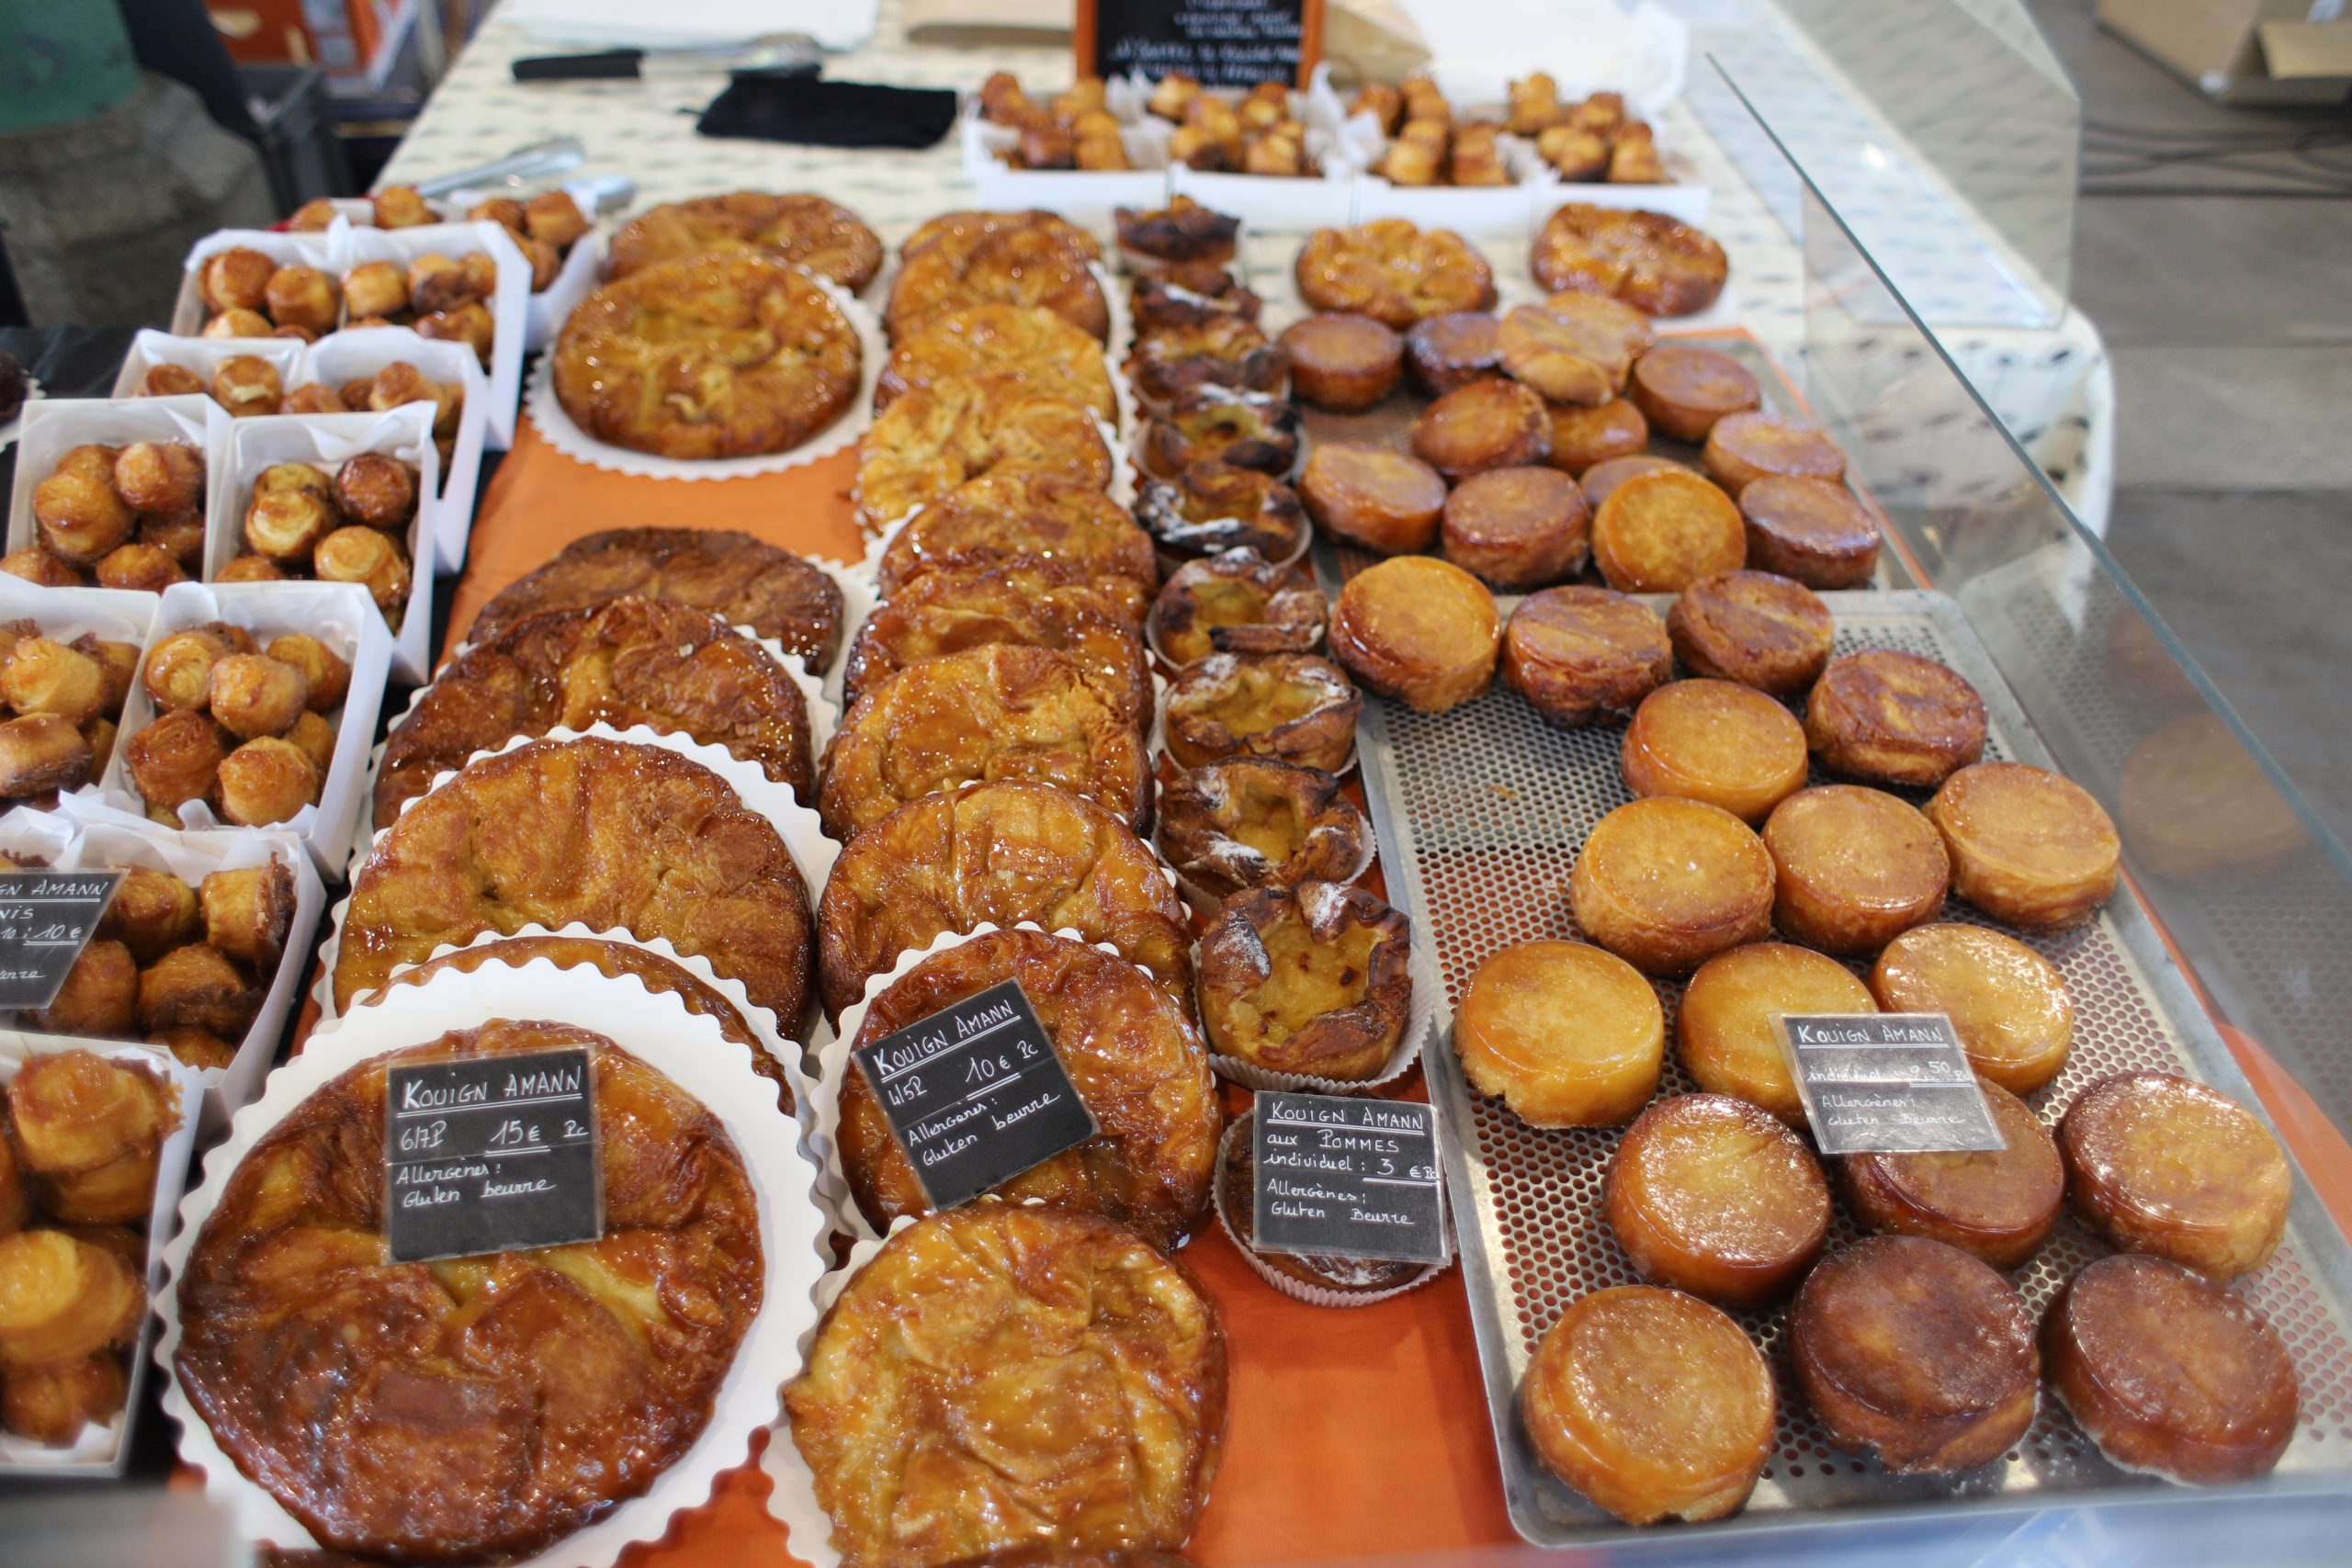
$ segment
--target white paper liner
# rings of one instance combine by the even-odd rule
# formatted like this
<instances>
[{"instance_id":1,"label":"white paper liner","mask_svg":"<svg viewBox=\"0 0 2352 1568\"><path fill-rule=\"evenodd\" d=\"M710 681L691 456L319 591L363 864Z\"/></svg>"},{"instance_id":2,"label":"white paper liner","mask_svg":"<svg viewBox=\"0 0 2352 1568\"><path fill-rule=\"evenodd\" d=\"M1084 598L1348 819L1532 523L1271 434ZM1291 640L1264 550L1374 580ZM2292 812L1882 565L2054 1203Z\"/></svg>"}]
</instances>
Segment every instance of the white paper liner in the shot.
<instances>
[{"instance_id":1,"label":"white paper liner","mask_svg":"<svg viewBox=\"0 0 2352 1568\"><path fill-rule=\"evenodd\" d=\"M43 634L56 640L68 642L85 634L106 640L135 643L144 652L155 619L160 595L124 590L76 587L48 587L0 572L0 622L28 618L37 622Z\"/></svg>"},{"instance_id":2,"label":"white paper liner","mask_svg":"<svg viewBox=\"0 0 2352 1568\"><path fill-rule=\"evenodd\" d=\"M168 872L194 889L212 872L243 869L274 860L287 866L294 881L294 903L280 960L269 978L258 1013L240 1041L228 1067L189 1068L202 1086L199 1131L209 1137L226 1125L231 1113L254 1098L297 1000L324 903L324 890L311 859L292 834L276 830L240 829L195 832L169 829L107 805L95 794L64 796L55 816L72 828L72 841L50 863L61 869L125 868L135 865Z\"/></svg>"},{"instance_id":3,"label":"white paper liner","mask_svg":"<svg viewBox=\"0 0 2352 1568\"><path fill-rule=\"evenodd\" d=\"M90 1049L109 1059L146 1065L174 1086L180 1102L179 1124L159 1146L155 1187L146 1228L146 1292L151 1309L143 1317L127 1365L127 1396L123 1409L104 1426L86 1423L69 1444L54 1447L0 1431L0 1477L121 1475L128 1461L127 1427L131 1413L141 1410L153 1329L153 1309L161 1305L164 1253L192 1156L202 1087L195 1074L161 1048L130 1043L89 1042L13 1031L0 1037L0 1088L10 1082L30 1056L72 1049Z\"/></svg>"},{"instance_id":4,"label":"white paper liner","mask_svg":"<svg viewBox=\"0 0 2352 1568\"><path fill-rule=\"evenodd\" d=\"M840 1214L842 1230L857 1238L872 1238L876 1232L853 1198L840 1146L841 1100L846 1074L856 1069L851 1059L852 1046L875 998L922 963L982 935L1006 929L1034 931L1088 945L1137 969L1155 989L1166 994L1160 980L1127 959L1107 942L1090 942L1075 929L1062 928L1049 932L1037 921L1023 920L1008 928L985 920L965 932L941 932L922 947L900 952L888 972L867 977L861 998L844 1010L837 1025L821 1032L815 1043L812 1100L814 1135L825 1151L826 1175L844 1198ZM1205 1045L1205 1039L1188 1018L1183 1026Z\"/></svg>"},{"instance_id":5,"label":"white paper liner","mask_svg":"<svg viewBox=\"0 0 2352 1568\"><path fill-rule=\"evenodd\" d=\"M440 505L427 499L439 493L439 457L431 434L432 407L420 401L382 412L257 417L231 422L226 459L216 479L213 522L206 536L206 581L209 582L245 548L243 521L257 477L270 466L286 461L306 461L333 473L342 463L361 453L390 454L417 469L420 504L401 536L410 557L411 592L396 632L368 598L369 614L384 623L391 641L391 668L404 681L420 682L429 676L432 588L436 573ZM232 586L280 590L312 578Z\"/></svg>"},{"instance_id":6,"label":"white paper liner","mask_svg":"<svg viewBox=\"0 0 2352 1568\"><path fill-rule=\"evenodd\" d=\"M874 392L888 355L876 318L842 287L803 267L802 271L839 306L857 339L861 358L858 384L841 415L831 424L787 451L756 456L712 459L680 459L638 451L598 439L581 428L563 407L552 386L554 355L544 355L532 378L526 400L526 410L542 435L564 456L596 468L639 477L684 480L720 480L779 472L804 465L851 446L871 423Z\"/></svg>"},{"instance_id":7,"label":"white paper liner","mask_svg":"<svg viewBox=\"0 0 2352 1568\"><path fill-rule=\"evenodd\" d=\"M356 584L320 582L174 584L160 597L148 648L172 632L218 620L243 626L264 647L276 636L300 633L315 637L351 664L350 686L340 711L325 716L336 731L336 743L317 802L268 829L293 834L302 841L322 874L337 873L358 805L368 742L375 728L390 659L390 637L366 591ZM98 784L107 804L143 818L145 804L133 786L126 759L127 742L155 717L154 705L141 682L133 682L121 716L118 743ZM191 830L227 827L202 799L187 801L179 807L180 825Z\"/></svg>"},{"instance_id":8,"label":"white paper liner","mask_svg":"<svg viewBox=\"0 0 2352 1568\"><path fill-rule=\"evenodd\" d=\"M21 431L23 412L21 407L18 413L6 422L0 422L0 452L4 452L16 442ZM25 407L43 400L44 393L38 380L27 373L24 399Z\"/></svg>"},{"instance_id":9,"label":"white paper liner","mask_svg":"<svg viewBox=\"0 0 2352 1568\"><path fill-rule=\"evenodd\" d=\"M462 389L463 402L447 470L441 474L438 490L425 502L434 515L435 570L445 577L459 571L466 558L489 421L490 384L470 347L461 343L424 339L403 327L340 330L310 345L289 387L318 383L338 388L345 380L372 376L392 363L408 363L430 378L445 385L454 381Z\"/></svg>"},{"instance_id":10,"label":"white paper liner","mask_svg":"<svg viewBox=\"0 0 2352 1568\"><path fill-rule=\"evenodd\" d=\"M119 446L148 440L188 443L203 454L206 468L204 508L208 556L224 513L221 488L227 464L232 419L207 395L193 394L172 397L45 400L28 404L22 413L11 491L6 546L11 552L39 542L32 503L33 490L53 473L59 460L73 447L86 444Z\"/></svg>"},{"instance_id":11,"label":"white paper liner","mask_svg":"<svg viewBox=\"0 0 2352 1568\"><path fill-rule=\"evenodd\" d=\"M1398 1079L1414 1066L1435 1026L1443 984L1428 945L1430 937L1415 923L1408 943L1408 973L1412 987L1406 1023L1386 1063L1376 1075L1363 1079L1343 1080L1309 1075L1274 1071L1217 1051L1204 1024L1204 1037L1210 1041L1212 1066L1220 1077L1253 1089L1344 1095L1362 1094ZM1200 949L1196 943L1193 953L1195 973L1199 971Z\"/></svg>"},{"instance_id":12,"label":"white paper liner","mask_svg":"<svg viewBox=\"0 0 2352 1568\"><path fill-rule=\"evenodd\" d=\"M1229 1122L1219 1141L1216 1179L1213 1183L1213 1204L1221 1230L1255 1274L1283 1294L1314 1306L1341 1309L1363 1306L1408 1293L1430 1282L1452 1266L1452 1218L1444 1204L1439 1205L1448 1241L1449 1257L1445 1261L1424 1266L1419 1273L1401 1284L1379 1290L1349 1291L1312 1284L1281 1270L1241 1238L1227 1209L1223 1174L1233 1138L1253 1136L1255 1104L1250 1112Z\"/></svg>"},{"instance_id":13,"label":"white paper liner","mask_svg":"<svg viewBox=\"0 0 2352 1568\"><path fill-rule=\"evenodd\" d=\"M456 953L534 938L583 939L637 948L673 963L723 997L744 1025L758 1039L785 1073L794 1101L794 1115L809 1147L818 1171L820 1200L830 1224L840 1229L838 1217L849 1195L827 1171L828 1145L820 1141L814 1120L812 1087L801 1045L785 1035L773 1011L753 1002L740 981L718 975L706 957L680 953L666 938L639 936L622 929L601 931L574 921L556 931L534 922L509 932L484 931L464 944L440 943L427 956L428 963ZM354 1000L358 1007L380 1003L384 988L363 993ZM394 979L422 966L403 962L390 971Z\"/></svg>"},{"instance_id":14,"label":"white paper liner","mask_svg":"<svg viewBox=\"0 0 2352 1568\"><path fill-rule=\"evenodd\" d=\"M769 779L756 767L735 758L721 748L698 744L687 736L661 734L640 725L621 731L600 722L583 730L559 728L540 737L515 736L501 746L475 752L460 768L437 773L427 792L402 804L402 816L475 761L541 742L560 743L590 737L671 750L709 770L729 785L745 807L769 822L784 841L806 886L813 931L814 913L840 847L823 835L816 811L798 803L790 786ZM324 1021L336 1017L334 977L352 896L348 892L331 911L331 931L320 950L321 971L311 992ZM348 880L355 889L365 856L351 862ZM812 983L808 1003L811 1019L819 1010L818 989ZM370 837L369 851L392 829L388 827Z\"/></svg>"},{"instance_id":15,"label":"white paper liner","mask_svg":"<svg viewBox=\"0 0 2352 1568\"><path fill-rule=\"evenodd\" d=\"M814 1476L793 1439L788 1409L780 1411L759 1464L772 1483L767 1511L785 1527L789 1553L810 1568L840 1568L842 1559L831 1540L832 1523L816 1496ZM855 1276L877 1256L887 1238L867 1236L855 1242L840 1266L825 1273L810 1292L813 1314L798 1346L804 1366L824 1318ZM916 1222L910 1217L900 1217L889 1230L892 1235Z\"/></svg>"},{"instance_id":16,"label":"white paper liner","mask_svg":"<svg viewBox=\"0 0 2352 1568\"><path fill-rule=\"evenodd\" d=\"M139 330L118 374L111 396L117 400L141 397L141 388L149 370L163 365L177 366L197 373L209 385L221 360L248 355L264 359L278 370L282 389L289 390L303 380L300 371L307 346L297 339L235 340L182 336L151 328Z\"/></svg>"},{"instance_id":17,"label":"white paper liner","mask_svg":"<svg viewBox=\"0 0 2352 1568\"><path fill-rule=\"evenodd\" d=\"M310 1095L365 1059L498 1018L569 1022L594 1030L662 1074L717 1117L730 1135L756 1194L762 1247L767 1265L762 1305L738 1346L700 1437L643 1494L512 1568L607 1568L628 1544L662 1536L675 1513L707 1504L718 1475L746 1461L751 1434L777 1418L781 1385L799 1372L806 1337L815 1327L814 1292L825 1270L825 1220L815 1194L816 1164L804 1137L777 1137L772 1087L754 1074L748 1050L727 1041L713 1020L690 1013L674 996L649 992L636 977L564 971L540 958L526 965L440 974L313 1032L303 1053L272 1074L262 1100L237 1114L228 1140L207 1157L203 1183L180 1205L181 1230L164 1256L173 1281L184 1278L198 1233L218 1204L239 1161ZM173 1376L164 1394L164 1412L180 1425L179 1456L201 1472L209 1500L228 1512L238 1538L300 1550L314 1544L305 1529L229 1460ZM168 1370L181 1334L175 1290L157 1297L164 1325L155 1357Z\"/></svg>"},{"instance_id":18,"label":"white paper liner","mask_svg":"<svg viewBox=\"0 0 2352 1568\"><path fill-rule=\"evenodd\" d=\"M814 555L803 555L806 559L824 572L840 592L842 601L842 632L835 653L823 673L824 694L839 711L846 712L847 704L844 698L845 673L851 648L858 632L880 603L875 581L864 558L845 564Z\"/></svg>"},{"instance_id":19,"label":"white paper liner","mask_svg":"<svg viewBox=\"0 0 2352 1568\"><path fill-rule=\"evenodd\" d=\"M606 252L607 241L602 228L591 228L565 255L558 274L546 289L529 295L526 310L526 354L539 352L552 344L573 311L598 285Z\"/></svg>"}]
</instances>

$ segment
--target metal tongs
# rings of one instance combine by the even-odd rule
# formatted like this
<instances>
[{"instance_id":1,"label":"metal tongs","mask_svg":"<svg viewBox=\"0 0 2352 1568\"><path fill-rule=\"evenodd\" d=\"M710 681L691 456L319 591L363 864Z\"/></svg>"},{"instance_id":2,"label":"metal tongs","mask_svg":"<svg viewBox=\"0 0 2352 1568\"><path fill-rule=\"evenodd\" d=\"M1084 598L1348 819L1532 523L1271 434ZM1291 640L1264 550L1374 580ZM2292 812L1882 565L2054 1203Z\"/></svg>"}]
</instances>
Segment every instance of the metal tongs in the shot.
<instances>
[{"instance_id":1,"label":"metal tongs","mask_svg":"<svg viewBox=\"0 0 2352 1568\"><path fill-rule=\"evenodd\" d=\"M545 187L585 162L586 150L580 138L566 136L534 143L481 164L414 182L419 193L428 197L442 197L461 190L518 190L529 186ZM636 183L626 175L607 175L561 182L584 205L593 205L592 215L626 207L636 198Z\"/></svg>"}]
</instances>

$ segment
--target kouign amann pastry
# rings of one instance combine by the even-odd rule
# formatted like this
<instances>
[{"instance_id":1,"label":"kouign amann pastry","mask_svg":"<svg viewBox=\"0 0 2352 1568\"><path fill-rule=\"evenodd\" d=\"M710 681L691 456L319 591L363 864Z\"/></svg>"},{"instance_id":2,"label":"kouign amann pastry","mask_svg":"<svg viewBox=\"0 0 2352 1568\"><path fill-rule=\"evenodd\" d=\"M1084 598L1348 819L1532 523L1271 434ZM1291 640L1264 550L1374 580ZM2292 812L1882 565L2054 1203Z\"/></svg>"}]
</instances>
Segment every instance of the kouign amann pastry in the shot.
<instances>
[{"instance_id":1,"label":"kouign amann pastry","mask_svg":"<svg viewBox=\"0 0 2352 1568\"><path fill-rule=\"evenodd\" d=\"M898 336L877 381L874 403L878 412L905 393L955 377L991 372L991 387L1019 386L1086 407L1115 424L1120 413L1101 344L1094 338L1042 308L991 304L938 312Z\"/></svg>"},{"instance_id":2,"label":"kouign amann pastry","mask_svg":"<svg viewBox=\"0 0 2352 1568\"><path fill-rule=\"evenodd\" d=\"M1341 795L1339 778L1322 770L1264 757L1235 756L1189 769L1163 789L1159 805L1159 841L1179 874L1214 898L1223 899L1248 887L1351 881L1368 862L1373 849L1370 825L1363 814Z\"/></svg>"},{"instance_id":3,"label":"kouign amann pastry","mask_svg":"<svg viewBox=\"0 0 2352 1568\"><path fill-rule=\"evenodd\" d=\"M2072 1206L2086 1224L2121 1249L2163 1257L2221 1280L2258 1269L2273 1256L2282 1238L2292 1195L2291 1173L2277 1138L2245 1108L2209 1087L2173 1074L2143 1070L2109 1075L2084 1091L2067 1111L2058 1132Z\"/></svg>"},{"instance_id":4,"label":"kouign amann pastry","mask_svg":"<svg viewBox=\"0 0 2352 1568\"><path fill-rule=\"evenodd\" d=\"M1645 697L1671 678L1673 656L1667 630L1659 617L1638 599L1607 589L1574 584L1546 589L1527 597L1514 609L1505 632L1501 658L1502 678L1552 724L1571 728L1632 713Z\"/></svg>"},{"instance_id":5,"label":"kouign amann pastry","mask_svg":"<svg viewBox=\"0 0 2352 1568\"><path fill-rule=\"evenodd\" d=\"M1483 694L1491 680L1501 641L1501 627L1491 592L1461 567L1431 558L1410 556L1383 561L1350 578L1333 609L1329 635L1333 656L1365 686L1423 713L1443 712Z\"/></svg>"},{"instance_id":6,"label":"kouign amann pastry","mask_svg":"<svg viewBox=\"0 0 2352 1568\"><path fill-rule=\"evenodd\" d=\"M1294 265L1299 297L1316 310L1361 313L1401 332L1425 318L1458 311L1483 311L1494 307L1496 294L1491 269L1484 256L1458 234L1443 230L1422 231L1407 219L1381 219L1347 230L1317 229L1301 248Z\"/></svg>"},{"instance_id":7,"label":"kouign amann pastry","mask_svg":"<svg viewBox=\"0 0 2352 1568\"><path fill-rule=\"evenodd\" d=\"M904 668L922 660L993 644L1045 648L1070 659L1100 693L1123 713L1141 722L1149 710L1152 691L1145 654L1125 599L1110 584L1064 580L1050 570L1014 559L984 569L928 570L899 587L868 617L851 645L844 674L844 698L851 705Z\"/></svg>"},{"instance_id":8,"label":"kouign amann pastry","mask_svg":"<svg viewBox=\"0 0 2352 1568\"><path fill-rule=\"evenodd\" d=\"M1290 886L1258 887L1228 899L1202 938L1199 979L1201 1011L1210 1042L1218 1053L1270 1071L1347 1081L1377 1077L1404 1036L1410 1010L1409 927L1407 918L1364 889L1325 882L1307 882Z\"/></svg>"},{"instance_id":9,"label":"kouign amann pastry","mask_svg":"<svg viewBox=\"0 0 2352 1568\"><path fill-rule=\"evenodd\" d=\"M897 531L883 552L877 570L878 587L887 601L922 575L935 570L971 570L1017 563L1124 594L1131 583L1138 595L1137 616L1159 581L1151 541L1121 507L1097 488L1034 472L990 474L960 486Z\"/></svg>"},{"instance_id":10,"label":"kouign amann pastry","mask_svg":"<svg viewBox=\"0 0 2352 1568\"><path fill-rule=\"evenodd\" d=\"M1483 1093L1499 1096L1522 1121L1538 1127L1614 1126L1629 1121L1657 1092L1664 1054L1663 1011L1654 987L1626 961L1585 942L1535 941L1512 945L1489 955L1474 974L1456 1017L1453 1044L1469 1082Z\"/></svg>"},{"instance_id":11,"label":"kouign amann pastry","mask_svg":"<svg viewBox=\"0 0 2352 1568\"><path fill-rule=\"evenodd\" d=\"M990 303L1045 308L1100 342L1108 338L1109 304L1089 265L1100 248L1089 236L1083 248L1070 241L1071 229L1056 219L1056 227L1034 226L989 229L982 224L921 231L905 245L883 318L892 340L942 311Z\"/></svg>"},{"instance_id":12,"label":"kouign amann pastry","mask_svg":"<svg viewBox=\"0 0 2352 1568\"><path fill-rule=\"evenodd\" d=\"M805 266L854 292L862 291L879 269L884 252L875 232L851 210L819 196L739 191L655 206L638 216L613 236L606 256L606 276L618 279L654 265L688 256L751 253Z\"/></svg>"},{"instance_id":13,"label":"kouign amann pastry","mask_svg":"<svg viewBox=\"0 0 2352 1568\"><path fill-rule=\"evenodd\" d=\"M920 507L938 503L968 480L993 474L1054 479L1099 491L1108 490L1115 473L1112 454L1092 412L1063 398L1028 391L985 374L946 379L898 398L858 439L855 497L861 527L876 532Z\"/></svg>"},{"instance_id":14,"label":"kouign amann pastry","mask_svg":"<svg viewBox=\"0 0 2352 1568\"><path fill-rule=\"evenodd\" d=\"M1160 654L1179 667L1216 652L1242 653L1309 652L1320 642L1329 608L1324 594L1300 565L1275 565L1248 547L1238 547L1183 565L1171 574L1149 611L1148 626Z\"/></svg>"},{"instance_id":15,"label":"kouign amann pastry","mask_svg":"<svg viewBox=\"0 0 2352 1568\"><path fill-rule=\"evenodd\" d=\"M1728 274L1728 262L1721 246L1702 231L1660 213L1570 203L1556 210L1540 231L1532 248L1532 275L1545 289L1608 295L1650 316L1687 316L1703 310L1720 296Z\"/></svg>"},{"instance_id":16,"label":"kouign amann pastry","mask_svg":"<svg viewBox=\"0 0 2352 1568\"><path fill-rule=\"evenodd\" d=\"M1216 652L1185 666L1169 685L1163 709L1164 740L1170 759L1184 769L1240 753L1272 757L1332 772L1345 766L1354 753L1356 727L1363 699L1339 667L1315 655L1288 653L1252 655Z\"/></svg>"}]
</instances>

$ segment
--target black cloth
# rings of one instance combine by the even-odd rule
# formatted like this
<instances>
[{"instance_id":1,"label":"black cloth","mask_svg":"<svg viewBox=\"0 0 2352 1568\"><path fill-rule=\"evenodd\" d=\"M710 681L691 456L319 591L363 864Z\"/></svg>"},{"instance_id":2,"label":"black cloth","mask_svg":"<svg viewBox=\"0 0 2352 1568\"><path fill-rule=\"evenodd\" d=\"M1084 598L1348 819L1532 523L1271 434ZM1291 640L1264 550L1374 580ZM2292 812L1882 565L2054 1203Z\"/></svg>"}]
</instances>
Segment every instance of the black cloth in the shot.
<instances>
[{"instance_id":1,"label":"black cloth","mask_svg":"<svg viewBox=\"0 0 2352 1568\"><path fill-rule=\"evenodd\" d=\"M959 103L955 90L906 88L876 84L829 81L808 75L748 72L734 73L729 87L707 107L696 127L706 136L754 139L827 147L923 149L936 144L953 127Z\"/></svg>"}]
</instances>

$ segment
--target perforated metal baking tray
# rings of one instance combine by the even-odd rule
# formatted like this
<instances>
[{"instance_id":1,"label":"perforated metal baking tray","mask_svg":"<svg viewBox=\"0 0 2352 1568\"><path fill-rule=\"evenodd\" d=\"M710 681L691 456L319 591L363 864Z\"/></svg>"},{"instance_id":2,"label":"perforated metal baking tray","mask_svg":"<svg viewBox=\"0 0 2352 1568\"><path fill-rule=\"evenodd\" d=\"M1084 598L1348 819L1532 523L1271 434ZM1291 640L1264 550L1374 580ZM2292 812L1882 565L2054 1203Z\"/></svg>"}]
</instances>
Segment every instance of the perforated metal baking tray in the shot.
<instances>
[{"instance_id":1,"label":"perforated metal baking tray","mask_svg":"<svg viewBox=\"0 0 2352 1568\"><path fill-rule=\"evenodd\" d=\"M1958 1477L1897 1477L1829 1442L1797 1392L1783 1352L1781 1311L1740 1314L1774 1368L1781 1404L1775 1450L1747 1509L1725 1521L1645 1531L1630 1530L1548 1474L1534 1456L1515 1413L1515 1391L1542 1336L1572 1300L1637 1278L1600 1219L1601 1180L1617 1133L1535 1130L1464 1082L1447 1029L1423 1059L1443 1139L1450 1195L1510 1515L1521 1534L1539 1545L1690 1541L1694 1530L1725 1537L1868 1519L2047 1506L2071 1499L2343 1489L2352 1482L2352 1254L2300 1175L2284 1246L2243 1288L2283 1336L2302 1381L2301 1427L2273 1475L2241 1487L2188 1492L2109 1465L2046 1391L2034 1425L2007 1459ZM1427 716L1384 701L1369 704L1361 728L1363 778L1394 899L1409 911L1446 987L1446 1020L1479 962L1510 942L1576 935L1565 889L1577 851L1600 816L1630 799L1617 763L1622 727L1556 730L1499 682L1487 696L1447 714ZM2155 1067L2196 1077L2259 1111L2252 1091L2128 889L2089 927L2028 942L2063 971L2078 1010L2075 1046L2063 1074L2031 1101L2048 1124L2094 1078L2130 1067ZM1840 653L1871 645L1908 649L1949 663L1984 694L1991 719L1987 755L2048 765L2049 760L1956 604L1932 592L1900 590L1830 594ZM2107 1249L2066 1217L2031 1264L2010 1277L2037 1314L2065 1279ZM1669 1050L1662 1095L1693 1089ZM1317 562L1329 584L1353 567L1323 546ZM1680 987L1661 984L1670 1039ZM1833 1247L1860 1235L1841 1207ZM1946 919L1982 919L1955 901Z\"/></svg>"}]
</instances>

